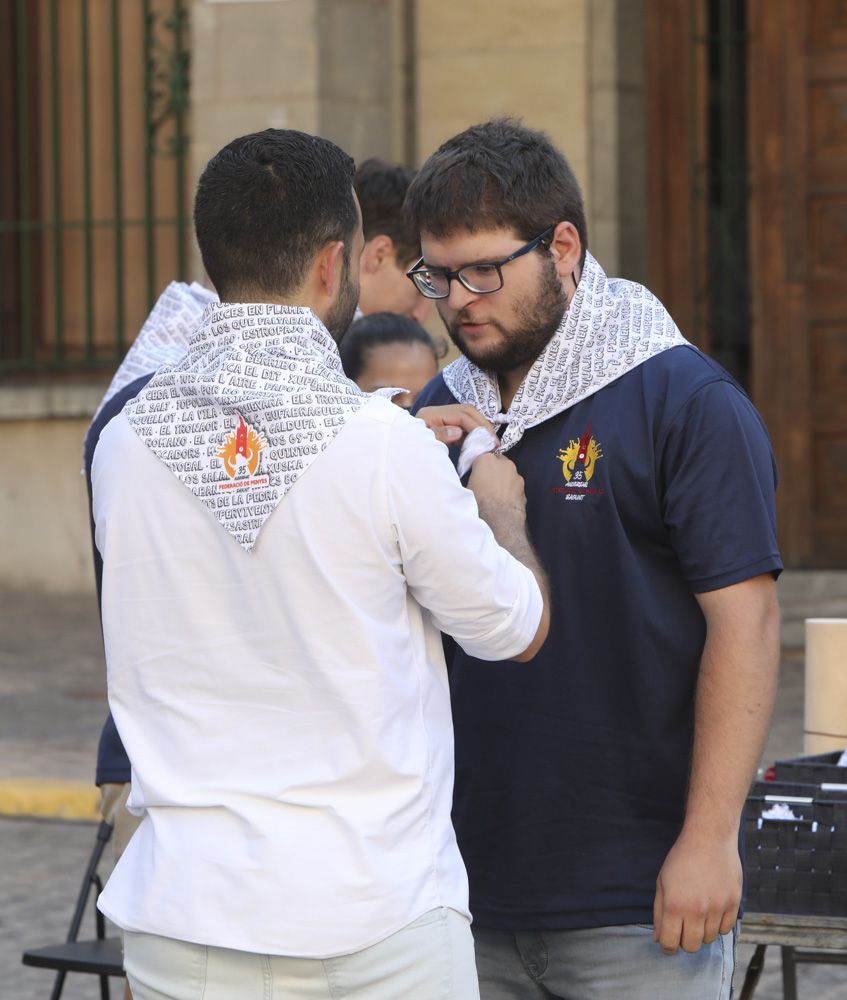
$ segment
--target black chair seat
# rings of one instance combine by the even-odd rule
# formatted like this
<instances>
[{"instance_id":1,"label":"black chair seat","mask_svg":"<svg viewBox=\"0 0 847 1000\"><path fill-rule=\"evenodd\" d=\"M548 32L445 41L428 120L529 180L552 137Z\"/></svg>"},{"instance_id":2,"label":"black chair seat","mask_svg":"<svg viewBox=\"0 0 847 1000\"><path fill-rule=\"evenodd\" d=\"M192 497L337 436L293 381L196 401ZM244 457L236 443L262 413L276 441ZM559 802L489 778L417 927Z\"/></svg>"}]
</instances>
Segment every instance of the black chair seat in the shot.
<instances>
[{"instance_id":1,"label":"black chair seat","mask_svg":"<svg viewBox=\"0 0 847 1000\"><path fill-rule=\"evenodd\" d=\"M105 918L96 908L96 899L103 887L98 870L103 851L112 834L112 825L104 820L99 825L93 850L88 862L66 940L63 942L26 950L22 956L22 963L29 966L55 970L55 975L50 1000L60 1000L68 972L93 974L98 976L101 1000L110 1000L109 977L123 977L121 939L105 937ZM77 940L84 912L93 888L95 892L93 899L96 939Z\"/></svg>"},{"instance_id":2,"label":"black chair seat","mask_svg":"<svg viewBox=\"0 0 847 1000\"><path fill-rule=\"evenodd\" d=\"M120 977L124 976L122 961L121 941L118 937L68 942L28 950L23 953L22 962L26 965L69 972L77 972Z\"/></svg>"}]
</instances>

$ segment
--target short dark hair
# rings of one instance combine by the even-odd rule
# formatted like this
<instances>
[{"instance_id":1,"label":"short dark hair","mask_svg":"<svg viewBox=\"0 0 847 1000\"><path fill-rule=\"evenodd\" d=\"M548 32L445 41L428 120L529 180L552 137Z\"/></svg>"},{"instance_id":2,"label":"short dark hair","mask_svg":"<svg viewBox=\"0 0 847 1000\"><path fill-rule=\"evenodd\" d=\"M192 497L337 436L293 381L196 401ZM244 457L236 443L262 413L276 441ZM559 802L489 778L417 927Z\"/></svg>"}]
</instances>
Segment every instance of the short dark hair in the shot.
<instances>
[{"instance_id":1,"label":"short dark hair","mask_svg":"<svg viewBox=\"0 0 847 1000\"><path fill-rule=\"evenodd\" d=\"M222 300L255 290L277 295L287 295L299 288L316 253L329 242L343 240L347 256L357 224L357 214L352 193L353 160L335 144L323 138L292 130L269 129L234 139L210 160L199 180L194 206L195 229L203 264Z\"/></svg>"},{"instance_id":2,"label":"short dark hair","mask_svg":"<svg viewBox=\"0 0 847 1000\"><path fill-rule=\"evenodd\" d=\"M447 345L443 342L437 345L424 327L409 317L388 312L379 312L364 316L352 323L340 342L339 351L343 368L347 377L355 382L365 366L367 352L378 346L396 343L421 343L430 349L436 362L446 353Z\"/></svg>"},{"instance_id":3,"label":"short dark hair","mask_svg":"<svg viewBox=\"0 0 847 1000\"><path fill-rule=\"evenodd\" d=\"M528 128L514 118L499 118L470 127L447 141L427 159L410 186L405 203L405 214L418 233L427 232L440 239L464 229L471 232L496 228L513 228L521 239L530 240L561 220L571 222L579 233L583 259L588 244L584 202L578 182L566 159L544 132Z\"/></svg>"},{"instance_id":4,"label":"short dark hair","mask_svg":"<svg viewBox=\"0 0 847 1000\"><path fill-rule=\"evenodd\" d=\"M364 235L366 241L382 234L389 236L395 244L395 255L398 265L405 266L420 256L420 242L418 233L404 214L403 205L408 189L415 176L415 170L375 158L371 158L362 162L355 173L354 186L362 211Z\"/></svg>"}]
</instances>

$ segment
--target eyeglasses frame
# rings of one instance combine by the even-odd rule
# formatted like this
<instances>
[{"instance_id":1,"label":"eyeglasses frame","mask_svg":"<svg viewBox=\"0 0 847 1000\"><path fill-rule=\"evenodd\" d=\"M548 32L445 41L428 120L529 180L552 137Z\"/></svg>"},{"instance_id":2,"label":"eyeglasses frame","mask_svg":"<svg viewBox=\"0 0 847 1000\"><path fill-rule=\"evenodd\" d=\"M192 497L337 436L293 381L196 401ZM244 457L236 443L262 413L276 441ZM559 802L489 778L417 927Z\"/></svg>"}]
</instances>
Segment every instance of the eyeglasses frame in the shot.
<instances>
[{"instance_id":1,"label":"eyeglasses frame","mask_svg":"<svg viewBox=\"0 0 847 1000\"><path fill-rule=\"evenodd\" d=\"M467 264L456 270L452 270L433 267L422 267L424 260L423 256L405 273L422 297L432 300L442 300L450 297L452 279L457 279L465 289L473 294L480 295L490 294L503 289L504 281L501 268L510 262L533 251L537 246L542 245L549 248L547 241L556 228L555 224L550 226L541 234L528 242L506 257L499 261L481 261L471 264ZM461 276L461 271L467 268L481 266L496 268L500 282L497 288L482 291L471 287ZM448 280L448 286L446 292L441 295L427 295L420 287L415 280L414 275L425 272L435 272Z\"/></svg>"}]
</instances>

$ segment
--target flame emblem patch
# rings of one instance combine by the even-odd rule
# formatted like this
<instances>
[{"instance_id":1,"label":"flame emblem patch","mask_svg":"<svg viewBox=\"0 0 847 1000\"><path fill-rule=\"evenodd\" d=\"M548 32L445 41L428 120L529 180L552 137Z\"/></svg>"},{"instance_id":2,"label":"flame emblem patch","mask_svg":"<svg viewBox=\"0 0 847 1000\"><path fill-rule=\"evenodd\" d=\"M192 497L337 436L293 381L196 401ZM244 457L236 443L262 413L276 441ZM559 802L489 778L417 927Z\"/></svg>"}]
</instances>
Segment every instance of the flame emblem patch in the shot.
<instances>
[{"instance_id":1,"label":"flame emblem patch","mask_svg":"<svg viewBox=\"0 0 847 1000\"><path fill-rule=\"evenodd\" d=\"M237 428L226 437L217 455L222 460L226 472L230 479L254 476L259 466L261 452L267 448L267 443L263 436L243 420L243 416L239 415Z\"/></svg>"}]
</instances>

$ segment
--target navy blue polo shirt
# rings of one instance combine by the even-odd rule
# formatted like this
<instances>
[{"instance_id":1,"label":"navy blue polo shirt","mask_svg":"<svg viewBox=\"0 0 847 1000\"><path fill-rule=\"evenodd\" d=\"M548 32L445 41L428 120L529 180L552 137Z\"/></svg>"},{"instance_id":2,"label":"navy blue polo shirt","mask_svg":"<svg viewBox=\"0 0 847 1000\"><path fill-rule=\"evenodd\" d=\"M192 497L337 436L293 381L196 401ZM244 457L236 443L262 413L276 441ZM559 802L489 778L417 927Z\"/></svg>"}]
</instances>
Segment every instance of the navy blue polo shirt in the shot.
<instances>
[{"instance_id":1,"label":"navy blue polo shirt","mask_svg":"<svg viewBox=\"0 0 847 1000\"><path fill-rule=\"evenodd\" d=\"M551 582L552 610L549 638L530 664L482 662L457 649L450 670L457 756L453 820L470 879L472 913L479 926L509 929L560 929L651 922L657 873L681 829L686 799L696 685L706 626L695 595L782 569L775 535L775 465L766 429L747 396L724 370L691 346L680 346L659 354L571 408L528 431L508 453L526 481L528 532ZM424 389L415 407L455 402L440 374Z\"/></svg>"},{"instance_id":2,"label":"navy blue polo shirt","mask_svg":"<svg viewBox=\"0 0 847 1000\"><path fill-rule=\"evenodd\" d=\"M137 395L152 377L152 372L137 379L112 396L103 406L87 432L84 445L84 463L89 502L89 515L98 605L101 601L103 563L95 541L95 527L93 517L91 471L95 451L100 435L110 421L122 411L126 403ZM130 763L110 712L99 740L95 781L97 785L108 783L126 783L131 780Z\"/></svg>"}]
</instances>

